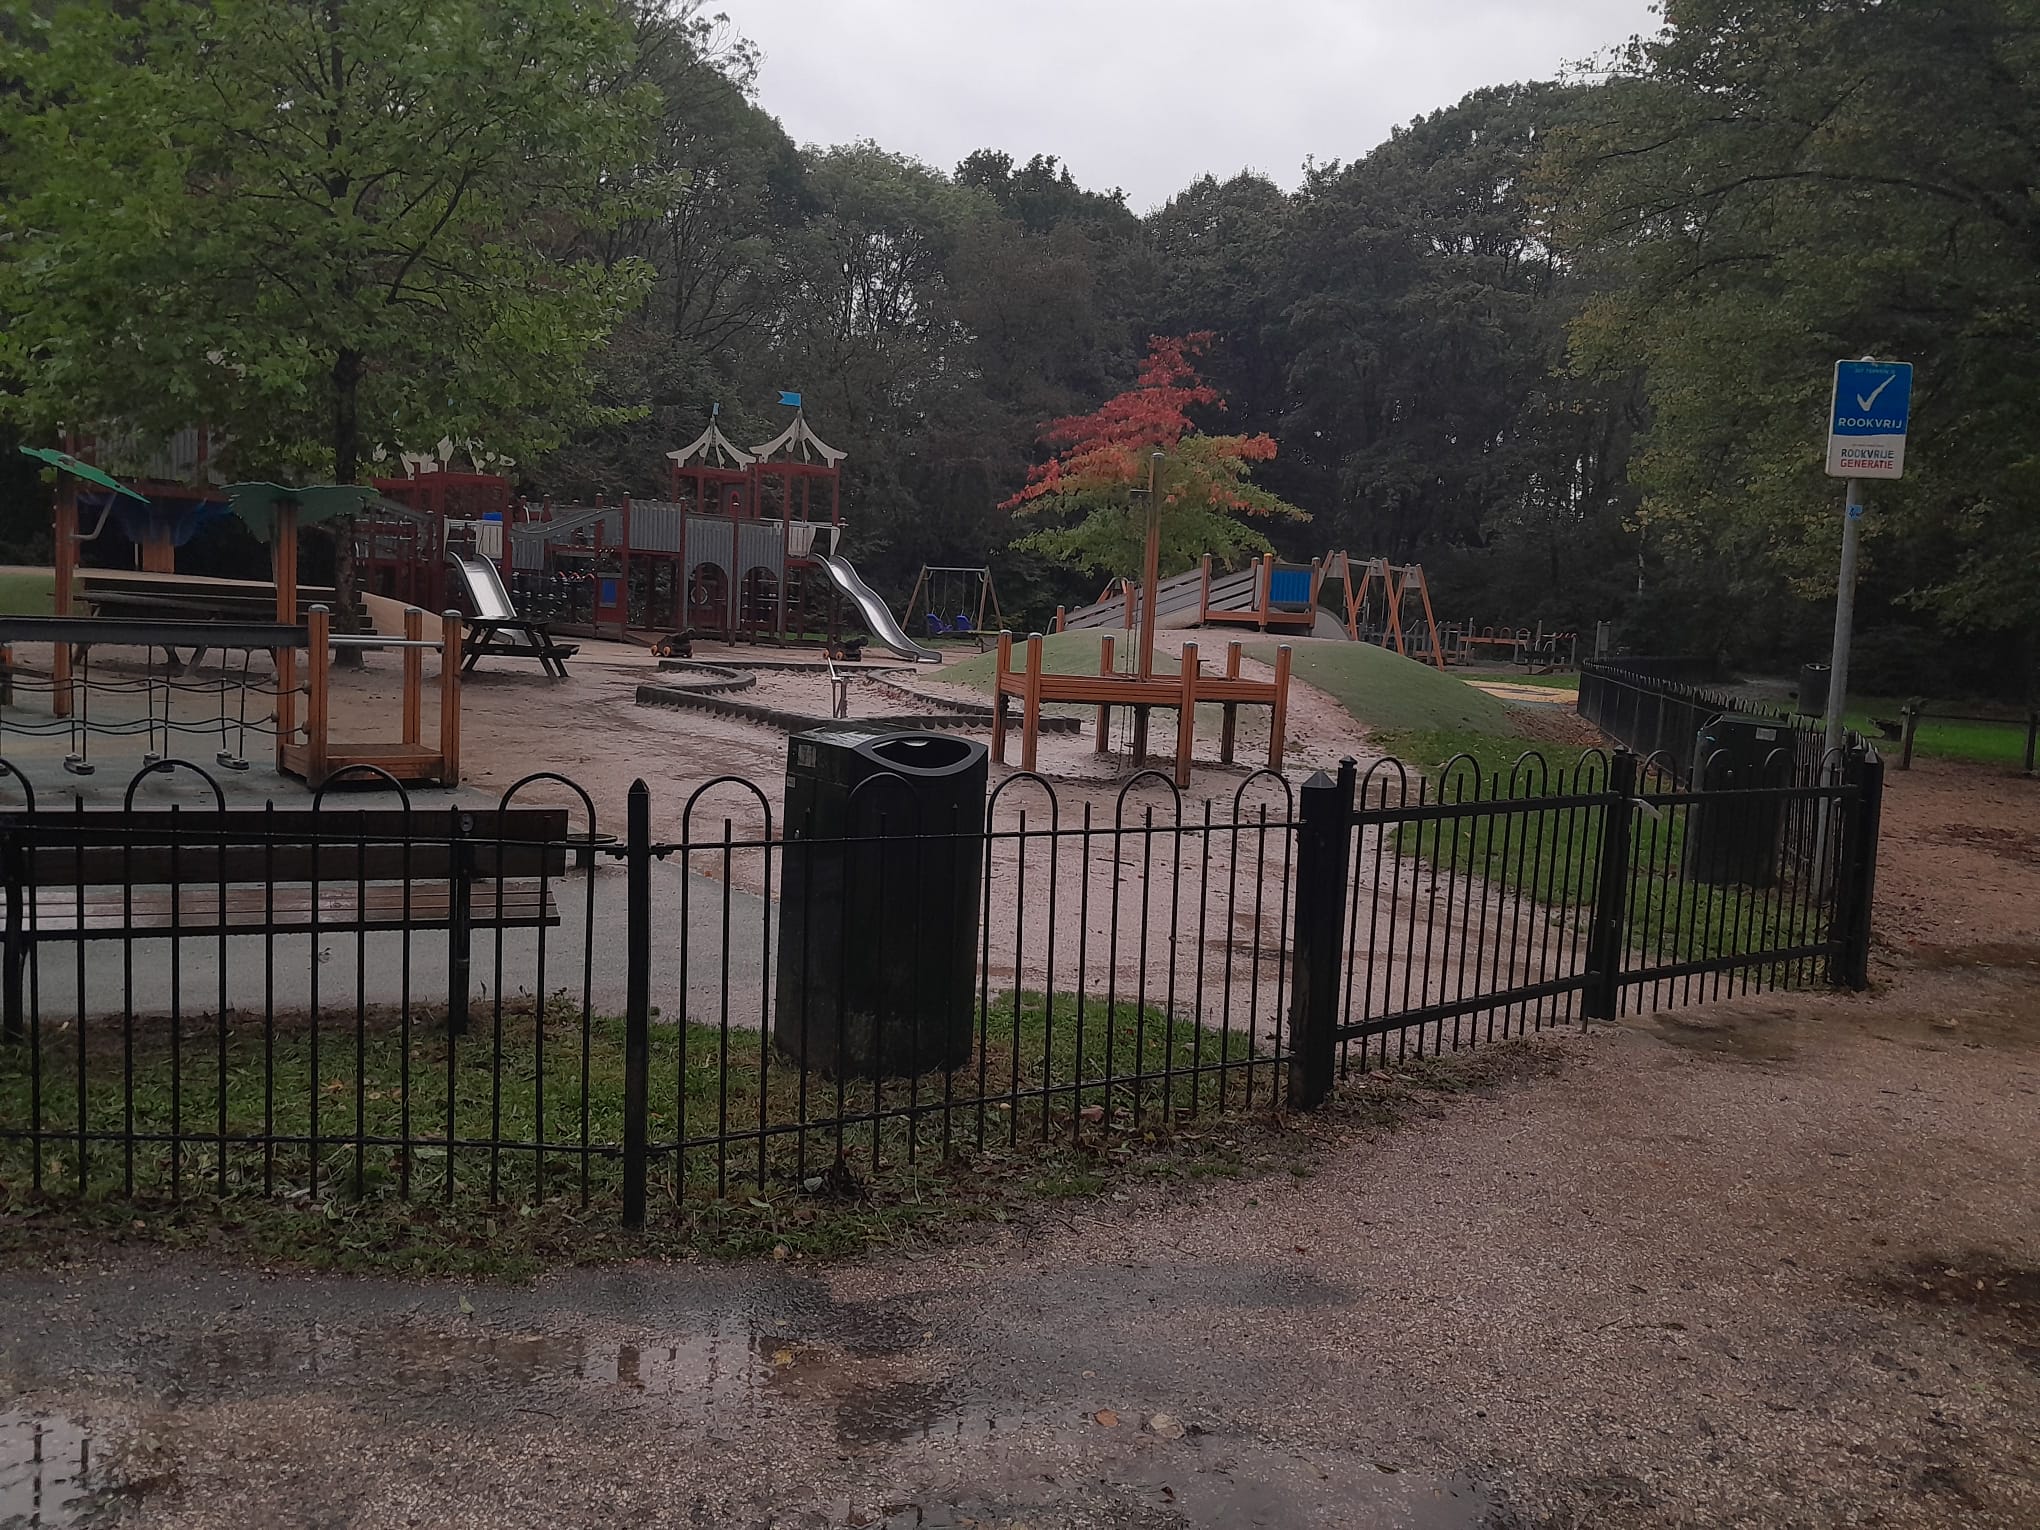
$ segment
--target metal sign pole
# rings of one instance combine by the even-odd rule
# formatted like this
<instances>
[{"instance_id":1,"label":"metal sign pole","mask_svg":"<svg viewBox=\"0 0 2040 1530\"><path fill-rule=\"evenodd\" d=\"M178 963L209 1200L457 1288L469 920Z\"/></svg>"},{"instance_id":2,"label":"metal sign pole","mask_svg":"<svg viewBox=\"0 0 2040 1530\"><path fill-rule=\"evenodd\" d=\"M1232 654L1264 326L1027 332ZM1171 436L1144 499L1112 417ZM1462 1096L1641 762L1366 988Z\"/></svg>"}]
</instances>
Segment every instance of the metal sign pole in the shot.
<instances>
[{"instance_id":1,"label":"metal sign pole","mask_svg":"<svg viewBox=\"0 0 2040 1530\"><path fill-rule=\"evenodd\" d=\"M1848 680L1861 518L1864 512L1861 479L1850 478L1846 484L1845 513L1833 634L1823 748L1824 759L1834 756L1842 746Z\"/></svg>"}]
</instances>

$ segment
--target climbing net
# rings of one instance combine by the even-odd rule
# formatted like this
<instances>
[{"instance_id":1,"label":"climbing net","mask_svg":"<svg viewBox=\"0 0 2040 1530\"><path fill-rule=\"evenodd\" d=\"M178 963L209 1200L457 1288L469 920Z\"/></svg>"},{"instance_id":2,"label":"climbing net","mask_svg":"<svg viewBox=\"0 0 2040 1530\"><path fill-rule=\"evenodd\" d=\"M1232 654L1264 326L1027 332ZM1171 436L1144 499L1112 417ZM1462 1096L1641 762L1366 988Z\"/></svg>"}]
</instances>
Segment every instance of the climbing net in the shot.
<instances>
[{"instance_id":1,"label":"climbing net","mask_svg":"<svg viewBox=\"0 0 2040 1530\"><path fill-rule=\"evenodd\" d=\"M69 679L22 669L0 651L0 757L7 755L9 739L62 738L67 743L63 767L76 776L93 774L93 740L144 737L146 766L171 756L173 736L217 738L215 761L225 769L246 770L248 737L277 737L277 701L282 693L273 674L266 679L252 672L253 649L243 649L237 670L225 661L212 679L197 675L197 656L182 670L171 655L160 661L152 648L138 676L128 666L94 671L91 648L85 646Z\"/></svg>"}]
</instances>

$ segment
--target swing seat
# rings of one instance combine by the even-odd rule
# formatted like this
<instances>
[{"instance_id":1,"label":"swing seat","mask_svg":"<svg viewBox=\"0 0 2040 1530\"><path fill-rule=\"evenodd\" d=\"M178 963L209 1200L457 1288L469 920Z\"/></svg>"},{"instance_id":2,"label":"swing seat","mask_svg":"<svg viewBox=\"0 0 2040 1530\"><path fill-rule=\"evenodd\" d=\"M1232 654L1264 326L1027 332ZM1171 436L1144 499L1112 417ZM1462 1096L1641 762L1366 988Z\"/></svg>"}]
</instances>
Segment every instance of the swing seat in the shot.
<instances>
[{"instance_id":1,"label":"swing seat","mask_svg":"<svg viewBox=\"0 0 2040 1530\"><path fill-rule=\"evenodd\" d=\"M973 634L975 630L971 617L966 613L959 612L955 618L953 625L950 630L954 635L968 636Z\"/></svg>"},{"instance_id":2,"label":"swing seat","mask_svg":"<svg viewBox=\"0 0 2040 1530\"><path fill-rule=\"evenodd\" d=\"M948 630L942 618L933 612L928 612L924 618L928 637L933 638L941 637L946 634Z\"/></svg>"}]
</instances>

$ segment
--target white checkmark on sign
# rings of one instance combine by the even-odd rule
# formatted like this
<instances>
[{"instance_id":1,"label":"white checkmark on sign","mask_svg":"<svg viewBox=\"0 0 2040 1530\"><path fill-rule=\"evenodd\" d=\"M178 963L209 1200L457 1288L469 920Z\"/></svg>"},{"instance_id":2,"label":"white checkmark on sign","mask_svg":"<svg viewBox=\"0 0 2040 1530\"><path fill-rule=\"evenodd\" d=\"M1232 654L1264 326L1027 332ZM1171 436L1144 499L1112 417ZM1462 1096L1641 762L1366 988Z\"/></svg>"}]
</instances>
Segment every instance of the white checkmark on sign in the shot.
<instances>
[{"instance_id":1,"label":"white checkmark on sign","mask_svg":"<svg viewBox=\"0 0 2040 1530\"><path fill-rule=\"evenodd\" d=\"M1888 375L1868 396L1858 395L1858 401L1860 410L1866 413L1871 410L1876 401L1885 389L1894 381L1897 374Z\"/></svg>"}]
</instances>

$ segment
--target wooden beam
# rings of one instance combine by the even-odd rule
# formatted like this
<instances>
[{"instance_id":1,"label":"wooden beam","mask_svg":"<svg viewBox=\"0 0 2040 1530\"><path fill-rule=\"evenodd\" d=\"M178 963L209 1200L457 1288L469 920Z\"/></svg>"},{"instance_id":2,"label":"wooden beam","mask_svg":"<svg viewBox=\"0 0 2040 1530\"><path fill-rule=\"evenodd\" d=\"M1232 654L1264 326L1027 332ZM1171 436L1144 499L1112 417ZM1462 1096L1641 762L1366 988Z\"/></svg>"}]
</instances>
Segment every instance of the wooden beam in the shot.
<instances>
[{"instance_id":1,"label":"wooden beam","mask_svg":"<svg viewBox=\"0 0 2040 1530\"><path fill-rule=\"evenodd\" d=\"M1022 770L1028 772L1036 771L1041 701L1041 686L1044 663L1044 641L1041 634L1036 633L1029 636L1027 659L1027 685L1023 700L1022 737Z\"/></svg>"},{"instance_id":2,"label":"wooden beam","mask_svg":"<svg viewBox=\"0 0 2040 1530\"><path fill-rule=\"evenodd\" d=\"M1442 671L1445 667L1441 639L1428 589L1428 582L1420 565L1411 565L1420 592L1431 643L1432 657L1435 667Z\"/></svg>"},{"instance_id":3,"label":"wooden beam","mask_svg":"<svg viewBox=\"0 0 2040 1530\"><path fill-rule=\"evenodd\" d=\"M1268 768L1279 771L1283 763L1288 696L1292 655L1292 647L1286 643L1277 648L1275 667L1274 696L1271 717Z\"/></svg>"},{"instance_id":4,"label":"wooden beam","mask_svg":"<svg viewBox=\"0 0 2040 1530\"><path fill-rule=\"evenodd\" d=\"M460 698L463 620L459 612L448 609L443 615L440 684L440 781L447 786L457 785L460 778L461 723Z\"/></svg>"},{"instance_id":5,"label":"wooden beam","mask_svg":"<svg viewBox=\"0 0 2040 1530\"><path fill-rule=\"evenodd\" d=\"M1196 642L1186 642L1181 653L1181 697L1178 709L1179 718L1174 781L1179 790L1188 788L1193 754L1198 684L1201 668Z\"/></svg>"},{"instance_id":6,"label":"wooden beam","mask_svg":"<svg viewBox=\"0 0 2040 1530\"><path fill-rule=\"evenodd\" d=\"M308 614L308 691L305 726L305 779L315 789L324 782L327 772L329 737L328 711L329 697L331 615L323 606L314 606Z\"/></svg>"},{"instance_id":7,"label":"wooden beam","mask_svg":"<svg viewBox=\"0 0 2040 1530\"><path fill-rule=\"evenodd\" d=\"M1160 529L1159 471L1161 455L1158 451L1150 457L1145 519L1139 646L1136 671L1141 679L1152 678L1159 580Z\"/></svg>"},{"instance_id":8,"label":"wooden beam","mask_svg":"<svg viewBox=\"0 0 2040 1530\"><path fill-rule=\"evenodd\" d=\"M271 542L272 578L275 587L276 619L280 622L297 622L298 584L298 530L296 506L279 505L275 508ZM278 769L282 767L284 749L295 742L297 711L297 657L295 649L271 650L276 679L276 744Z\"/></svg>"},{"instance_id":9,"label":"wooden beam","mask_svg":"<svg viewBox=\"0 0 2040 1530\"><path fill-rule=\"evenodd\" d=\"M1012 642L1012 632L1002 630L998 636L995 652L994 714L992 724L991 756L994 761L1003 764L1006 757L1006 678L1010 669Z\"/></svg>"},{"instance_id":10,"label":"wooden beam","mask_svg":"<svg viewBox=\"0 0 2040 1530\"><path fill-rule=\"evenodd\" d=\"M421 647L414 646L404 649L402 693L403 741L408 747L422 743L422 697L423 651ZM424 612L416 607L409 607L404 614L404 638L412 644L422 643L424 630Z\"/></svg>"},{"instance_id":11,"label":"wooden beam","mask_svg":"<svg viewBox=\"0 0 2040 1530\"><path fill-rule=\"evenodd\" d=\"M1105 754L1109 752L1109 740L1112 708L1110 702L1101 702L1097 707L1095 720L1094 753ZM1101 639L1100 662L1100 677L1109 679L1115 678L1115 639L1109 634Z\"/></svg>"},{"instance_id":12,"label":"wooden beam","mask_svg":"<svg viewBox=\"0 0 2040 1530\"><path fill-rule=\"evenodd\" d=\"M1236 703L1229 702L1224 705L1221 738L1221 763L1233 764L1238 707ZM1238 640L1228 642L1225 672L1226 679L1235 679L1239 678L1242 656L1242 647Z\"/></svg>"}]
</instances>

